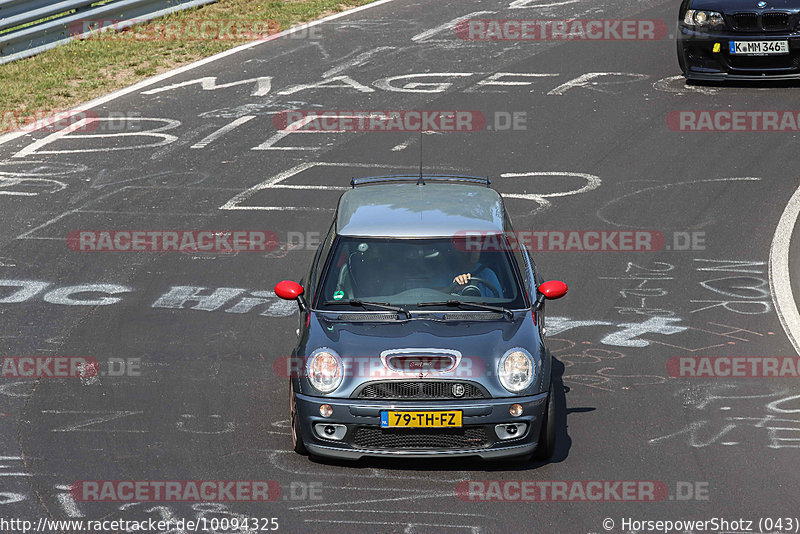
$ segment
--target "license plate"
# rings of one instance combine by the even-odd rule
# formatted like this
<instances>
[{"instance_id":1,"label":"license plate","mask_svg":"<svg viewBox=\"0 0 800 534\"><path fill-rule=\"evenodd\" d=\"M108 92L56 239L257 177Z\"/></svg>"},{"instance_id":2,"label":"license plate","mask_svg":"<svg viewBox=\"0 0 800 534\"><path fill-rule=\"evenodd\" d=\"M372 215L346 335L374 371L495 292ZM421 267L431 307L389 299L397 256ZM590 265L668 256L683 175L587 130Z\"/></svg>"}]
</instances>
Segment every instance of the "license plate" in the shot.
<instances>
[{"instance_id":1,"label":"license plate","mask_svg":"<svg viewBox=\"0 0 800 534\"><path fill-rule=\"evenodd\" d=\"M771 41L730 41L729 46L730 54L753 55L782 55L789 54L788 40L773 40Z\"/></svg>"},{"instance_id":2,"label":"license plate","mask_svg":"<svg viewBox=\"0 0 800 534\"><path fill-rule=\"evenodd\" d=\"M462 427L462 411L381 411L381 428L441 428Z\"/></svg>"}]
</instances>

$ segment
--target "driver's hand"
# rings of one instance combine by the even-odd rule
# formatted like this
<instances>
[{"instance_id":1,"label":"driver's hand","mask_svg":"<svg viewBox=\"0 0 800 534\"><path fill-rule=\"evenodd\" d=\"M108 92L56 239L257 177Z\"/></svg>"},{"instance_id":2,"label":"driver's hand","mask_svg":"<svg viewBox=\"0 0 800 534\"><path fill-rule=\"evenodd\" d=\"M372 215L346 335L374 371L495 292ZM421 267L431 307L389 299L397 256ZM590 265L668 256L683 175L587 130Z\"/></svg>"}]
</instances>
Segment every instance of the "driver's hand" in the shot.
<instances>
[{"instance_id":1,"label":"driver's hand","mask_svg":"<svg viewBox=\"0 0 800 534\"><path fill-rule=\"evenodd\" d=\"M466 274L461 274L455 277L453 281L455 283L460 284L458 285L463 285L467 284L470 280L471 278L471 274L469 273L464 273Z\"/></svg>"}]
</instances>

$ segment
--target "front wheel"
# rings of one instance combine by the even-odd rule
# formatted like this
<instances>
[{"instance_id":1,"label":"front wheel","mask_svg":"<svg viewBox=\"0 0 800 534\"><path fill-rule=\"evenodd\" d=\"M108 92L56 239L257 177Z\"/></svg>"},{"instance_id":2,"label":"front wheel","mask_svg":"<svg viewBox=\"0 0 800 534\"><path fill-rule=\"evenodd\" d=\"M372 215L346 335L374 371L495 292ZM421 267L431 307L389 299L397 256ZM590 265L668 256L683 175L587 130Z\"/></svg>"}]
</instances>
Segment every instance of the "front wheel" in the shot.
<instances>
[{"instance_id":1,"label":"front wheel","mask_svg":"<svg viewBox=\"0 0 800 534\"><path fill-rule=\"evenodd\" d=\"M680 41L676 41L677 56L679 67L684 76L686 76L687 72L683 47L681 45Z\"/></svg>"},{"instance_id":2,"label":"front wheel","mask_svg":"<svg viewBox=\"0 0 800 534\"><path fill-rule=\"evenodd\" d=\"M299 426L299 419L296 410L296 403L293 389L293 385L290 381L290 422L292 442L294 452L303 455L307 455L308 451L304 444Z\"/></svg>"},{"instance_id":3,"label":"front wheel","mask_svg":"<svg viewBox=\"0 0 800 534\"><path fill-rule=\"evenodd\" d=\"M552 384L547 399L547 404L539 436L538 444L533 457L537 460L549 460L555 452L556 438L555 422L557 417Z\"/></svg>"}]
</instances>

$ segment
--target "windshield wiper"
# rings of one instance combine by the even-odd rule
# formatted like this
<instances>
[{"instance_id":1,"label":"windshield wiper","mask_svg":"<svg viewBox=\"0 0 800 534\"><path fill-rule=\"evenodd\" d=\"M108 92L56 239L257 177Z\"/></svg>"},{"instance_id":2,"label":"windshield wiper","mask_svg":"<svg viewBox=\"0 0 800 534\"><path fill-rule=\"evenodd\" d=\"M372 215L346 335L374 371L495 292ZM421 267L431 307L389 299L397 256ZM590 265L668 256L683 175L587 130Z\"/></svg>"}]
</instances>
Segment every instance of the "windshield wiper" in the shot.
<instances>
[{"instance_id":1,"label":"windshield wiper","mask_svg":"<svg viewBox=\"0 0 800 534\"><path fill-rule=\"evenodd\" d=\"M360 307L367 309L371 308L401 313L407 318L410 319L411 317L410 313L402 307L389 305L388 303L382 303L366 301L362 301L357 299L349 299L351 300L325 301L323 305L340 305L342 304Z\"/></svg>"},{"instance_id":2,"label":"windshield wiper","mask_svg":"<svg viewBox=\"0 0 800 534\"><path fill-rule=\"evenodd\" d=\"M441 306L478 309L502 313L510 318L513 318L513 312L506 308L498 306L494 306L482 303L456 300L447 300L449 301L429 302L424 302L416 304L418 307Z\"/></svg>"}]
</instances>

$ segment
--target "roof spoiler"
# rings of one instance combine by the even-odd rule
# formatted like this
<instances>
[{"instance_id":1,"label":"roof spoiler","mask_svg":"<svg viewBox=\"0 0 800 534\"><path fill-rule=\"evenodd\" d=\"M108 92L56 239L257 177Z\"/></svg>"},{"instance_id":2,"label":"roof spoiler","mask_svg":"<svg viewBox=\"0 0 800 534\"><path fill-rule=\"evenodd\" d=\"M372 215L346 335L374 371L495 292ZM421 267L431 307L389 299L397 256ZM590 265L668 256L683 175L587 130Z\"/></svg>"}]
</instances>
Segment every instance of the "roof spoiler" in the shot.
<instances>
[{"instance_id":1,"label":"roof spoiler","mask_svg":"<svg viewBox=\"0 0 800 534\"><path fill-rule=\"evenodd\" d=\"M352 178L350 184L352 188L363 185L370 185L394 182L413 182L419 185L425 185L428 181L456 183L468 183L484 185L488 188L491 184L491 180L487 177L481 177L461 175L431 175L423 176L401 175L386 175L382 176L359 178Z\"/></svg>"}]
</instances>

